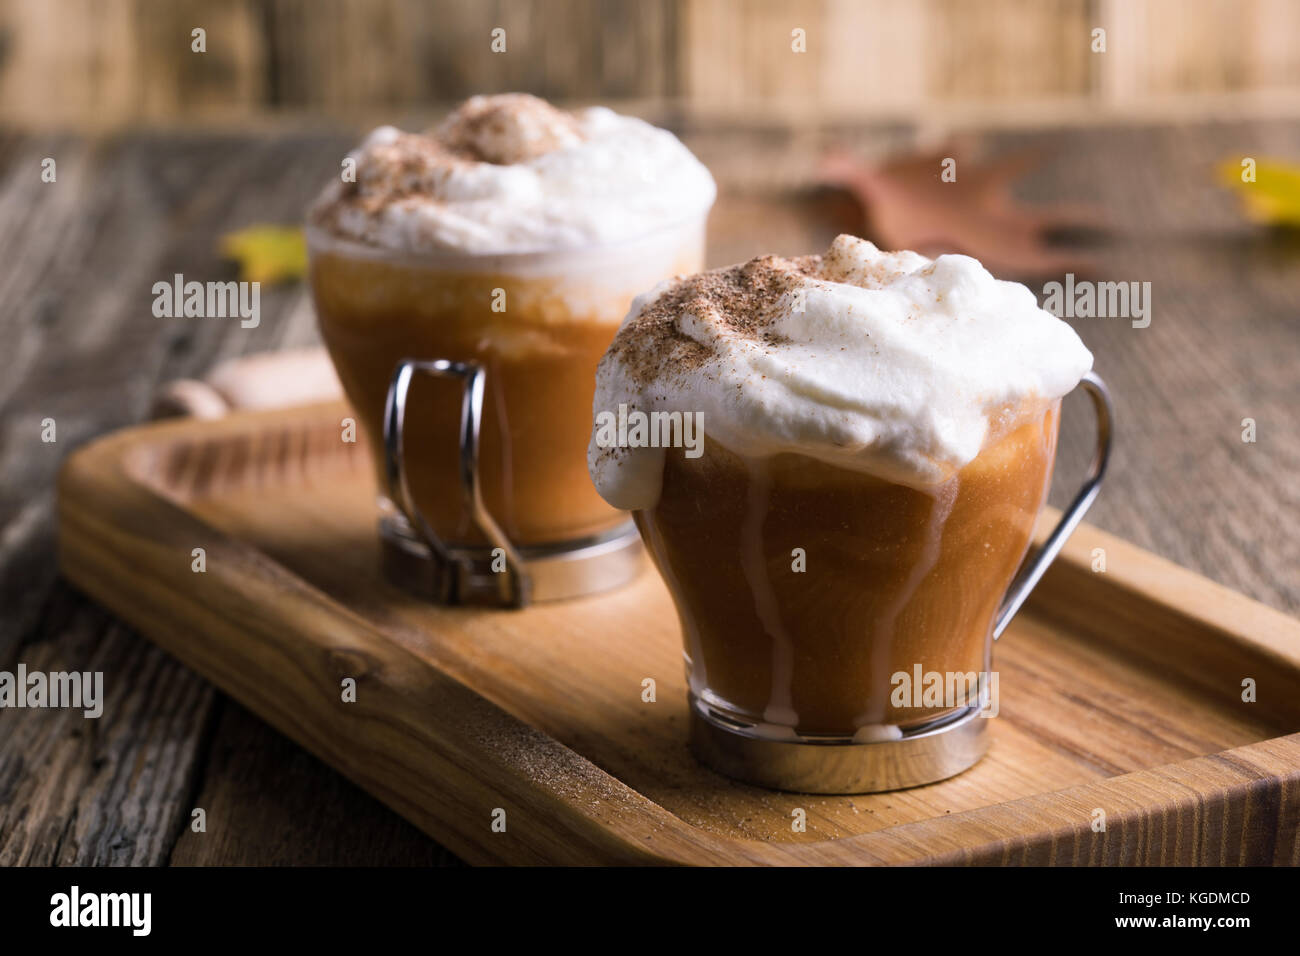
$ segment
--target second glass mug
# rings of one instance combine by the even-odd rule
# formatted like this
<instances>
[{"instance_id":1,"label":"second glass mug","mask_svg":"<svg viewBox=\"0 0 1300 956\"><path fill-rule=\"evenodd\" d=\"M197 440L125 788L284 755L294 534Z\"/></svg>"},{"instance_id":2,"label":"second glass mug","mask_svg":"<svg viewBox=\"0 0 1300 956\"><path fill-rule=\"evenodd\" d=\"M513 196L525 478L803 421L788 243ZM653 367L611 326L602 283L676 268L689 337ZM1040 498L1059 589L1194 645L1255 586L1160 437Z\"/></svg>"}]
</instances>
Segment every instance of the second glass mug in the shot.
<instances>
[{"instance_id":1,"label":"second glass mug","mask_svg":"<svg viewBox=\"0 0 1300 956\"><path fill-rule=\"evenodd\" d=\"M640 543L627 515L605 504L592 485L585 466L596 366L634 297L673 275L700 271L703 261L706 212L643 237L586 248L494 255L401 255L339 240L309 229L310 280L321 332L346 394L364 429L378 479L381 545L388 577L440 603L473 603L507 606L590 593L623 584L640 568Z\"/></svg>"},{"instance_id":2,"label":"second glass mug","mask_svg":"<svg viewBox=\"0 0 1300 956\"><path fill-rule=\"evenodd\" d=\"M813 793L859 793L899 789L942 780L974 765L985 752L992 647L1084 516L1098 492L1109 459L1113 412L1106 385L1091 371L1079 383L1092 399L1097 421L1096 452L1082 486L1039 551L1022 563L1050 481L1059 427L1059 403L992 444L939 489L918 490L791 453L755 460L708 441L700 458L666 457L661 497L653 508L635 513L636 522L679 610L688 675L692 747L703 762L728 776L770 788ZM918 692L892 696L916 675L975 676L964 699L922 699ZM802 552L808 566L792 574L792 555Z\"/></svg>"}]
</instances>

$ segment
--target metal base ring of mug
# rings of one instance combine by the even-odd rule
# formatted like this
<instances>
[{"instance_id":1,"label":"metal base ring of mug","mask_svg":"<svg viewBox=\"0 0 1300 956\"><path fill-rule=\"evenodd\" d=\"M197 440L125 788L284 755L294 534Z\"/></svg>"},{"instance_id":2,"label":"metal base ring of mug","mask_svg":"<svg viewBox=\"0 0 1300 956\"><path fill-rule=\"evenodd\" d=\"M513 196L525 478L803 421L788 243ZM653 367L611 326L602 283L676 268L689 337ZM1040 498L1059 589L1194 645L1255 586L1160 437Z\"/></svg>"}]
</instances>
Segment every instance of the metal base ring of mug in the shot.
<instances>
[{"instance_id":1,"label":"metal base ring of mug","mask_svg":"<svg viewBox=\"0 0 1300 956\"><path fill-rule=\"evenodd\" d=\"M700 761L728 777L770 789L817 794L855 794L890 791L932 783L958 774L977 763L989 748L988 718L980 715L981 708L974 704L893 739L864 742L841 736L792 735L788 740L759 735L757 727L733 720L691 694L691 748Z\"/></svg>"},{"instance_id":2,"label":"metal base ring of mug","mask_svg":"<svg viewBox=\"0 0 1300 956\"><path fill-rule=\"evenodd\" d=\"M554 545L516 548L529 583L530 601L551 601L585 596L617 588L633 580L644 566L643 549L634 524L630 521L602 534ZM413 535L406 522L395 516L383 516L380 521L383 573L389 581L426 599L440 603L498 606L502 604L491 548L457 550L469 572L456 574Z\"/></svg>"}]
</instances>

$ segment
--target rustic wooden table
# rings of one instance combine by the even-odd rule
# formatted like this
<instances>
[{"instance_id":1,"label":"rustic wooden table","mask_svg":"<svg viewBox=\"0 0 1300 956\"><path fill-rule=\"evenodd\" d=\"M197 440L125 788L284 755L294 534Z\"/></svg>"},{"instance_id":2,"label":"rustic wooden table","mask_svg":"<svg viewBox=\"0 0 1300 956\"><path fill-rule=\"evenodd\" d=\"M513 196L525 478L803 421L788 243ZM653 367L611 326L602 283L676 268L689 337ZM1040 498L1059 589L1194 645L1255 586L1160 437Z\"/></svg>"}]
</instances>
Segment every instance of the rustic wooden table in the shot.
<instances>
[{"instance_id":1,"label":"rustic wooden table","mask_svg":"<svg viewBox=\"0 0 1300 956\"><path fill-rule=\"evenodd\" d=\"M54 479L65 454L99 434L141 421L160 382L199 375L223 357L315 341L310 306L300 285L262 289L262 323L252 330L228 320L160 319L151 316L152 284L178 273L201 279L234 277L214 251L219 234L257 222L293 222L351 142L349 135L285 131L247 135L137 133L104 140L0 134L0 349L0 668L103 670L107 698L103 718L91 721L70 710L0 710L0 864L428 864L456 862L434 842L72 590L56 573L53 518ZM993 155L1026 144L1051 147L1049 159L1019 190L1028 198L1092 201L1109 216L1114 231L1096 251L1102 279L1151 281L1154 315L1144 330L1118 318L1074 322L1116 395L1120 427L1113 473L1089 520L1283 611L1300 609L1300 238L1246 224L1234 200L1214 185L1213 165L1223 158L1300 155L1300 122L1244 121L1221 125L1091 128L982 134L976 144ZM721 264L766 251L790 254L824 249L836 228L795 184L805 178L820 136L730 130L689 137L724 186L711 226L710 263ZM1059 504L1087 461L1086 411L1070 407L1052 499ZM912 131L895 127L850 135L876 147L909 142ZM190 832L190 811L205 808L207 833ZM57 182L40 182L44 157L57 158ZM1242 443L1244 418L1257 421L1258 442ZM45 418L57 421L57 442L40 441Z\"/></svg>"}]
</instances>

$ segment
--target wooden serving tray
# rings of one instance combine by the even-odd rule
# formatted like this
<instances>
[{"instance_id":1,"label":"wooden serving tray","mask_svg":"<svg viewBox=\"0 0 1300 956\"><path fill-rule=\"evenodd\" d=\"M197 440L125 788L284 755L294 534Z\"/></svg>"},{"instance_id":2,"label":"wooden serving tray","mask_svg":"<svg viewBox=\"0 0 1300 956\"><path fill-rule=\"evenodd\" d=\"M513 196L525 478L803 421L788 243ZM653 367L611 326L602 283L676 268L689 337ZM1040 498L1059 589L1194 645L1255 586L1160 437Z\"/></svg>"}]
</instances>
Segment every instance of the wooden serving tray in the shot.
<instances>
[{"instance_id":1,"label":"wooden serving tray","mask_svg":"<svg viewBox=\"0 0 1300 956\"><path fill-rule=\"evenodd\" d=\"M635 585L607 595L513 612L434 608L388 585L379 577L372 480L363 446L340 441L344 405L323 406L145 426L114 434L72 455L60 477L60 560L68 577L166 649L469 861L490 863L891 864L1295 864L1300 861L1300 623L1089 526L1082 526L996 649L1002 703L989 755L971 771L937 784L888 794L834 797L776 793L734 783L697 764L686 748L686 693L677 620L665 590L649 566ZM341 681L356 678L357 702L342 702ZM645 677L657 680L657 703L641 700ZM206 572L192 571L192 550L206 549ZM1106 572L1091 570L1094 548L1106 549ZM1258 702L1241 701L1245 678L1256 682ZM497 808L505 811L505 832L491 826ZM800 808L806 815L805 833L792 826Z\"/></svg>"}]
</instances>

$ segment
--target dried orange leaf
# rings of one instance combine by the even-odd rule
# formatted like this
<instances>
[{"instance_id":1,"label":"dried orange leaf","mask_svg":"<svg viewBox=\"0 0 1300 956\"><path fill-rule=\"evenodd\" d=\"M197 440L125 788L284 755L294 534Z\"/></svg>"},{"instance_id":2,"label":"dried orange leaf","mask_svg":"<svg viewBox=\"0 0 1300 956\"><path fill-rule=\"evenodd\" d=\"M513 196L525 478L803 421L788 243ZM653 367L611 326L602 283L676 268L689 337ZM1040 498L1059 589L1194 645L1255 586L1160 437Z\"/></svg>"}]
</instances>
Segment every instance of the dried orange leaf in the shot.
<instances>
[{"instance_id":1,"label":"dried orange leaf","mask_svg":"<svg viewBox=\"0 0 1300 956\"><path fill-rule=\"evenodd\" d=\"M1050 241L1050 233L1082 229L1100 230L1103 224L1095 211L1085 206L1061 204L1046 208L1023 205L1012 198L1011 183L1036 166L1041 156L1030 149L985 162L967 162L951 144L946 150L899 157L874 165L842 152L827 155L820 170L826 183L846 187L858 197L864 215L863 234L885 248L908 249L932 256L955 251L976 257L995 274L1048 275L1069 271L1083 272L1091 262L1079 249L1059 246ZM947 182L942 174L948 165L956 176Z\"/></svg>"}]
</instances>

